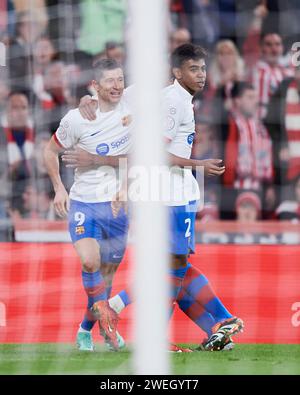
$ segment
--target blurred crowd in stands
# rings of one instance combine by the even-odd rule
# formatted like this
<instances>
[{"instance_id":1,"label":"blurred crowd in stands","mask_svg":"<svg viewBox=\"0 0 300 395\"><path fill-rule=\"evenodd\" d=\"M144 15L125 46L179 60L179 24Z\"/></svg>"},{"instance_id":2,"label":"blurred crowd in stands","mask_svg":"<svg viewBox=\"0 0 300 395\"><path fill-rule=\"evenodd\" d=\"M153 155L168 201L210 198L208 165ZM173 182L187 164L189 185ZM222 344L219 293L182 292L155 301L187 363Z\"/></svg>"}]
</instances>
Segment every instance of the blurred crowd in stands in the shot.
<instances>
[{"instance_id":1,"label":"blurred crowd in stands","mask_svg":"<svg viewBox=\"0 0 300 395\"><path fill-rule=\"evenodd\" d=\"M298 221L300 217L300 65L300 23L300 0L167 0L170 12L166 21L169 37L169 51L186 42L192 42L201 45L208 50L207 69L207 83L204 92L195 97L194 104L197 131L192 156L197 159L222 158L226 167L226 172L221 180L206 180L205 207L197 216L204 222L220 219L247 222L270 219ZM129 75L126 59L126 51L129 35L128 5L126 0L5 0L0 2L0 41L6 45L7 53L6 67L0 66L0 210L1 230L12 218L32 218L57 219L53 207L53 191L43 163L43 146L56 130L60 120L68 110L77 106L81 97L91 93L92 63L102 57L113 58L125 66L125 76ZM73 177L71 170L61 165L63 182L70 187Z\"/></svg>"}]
</instances>

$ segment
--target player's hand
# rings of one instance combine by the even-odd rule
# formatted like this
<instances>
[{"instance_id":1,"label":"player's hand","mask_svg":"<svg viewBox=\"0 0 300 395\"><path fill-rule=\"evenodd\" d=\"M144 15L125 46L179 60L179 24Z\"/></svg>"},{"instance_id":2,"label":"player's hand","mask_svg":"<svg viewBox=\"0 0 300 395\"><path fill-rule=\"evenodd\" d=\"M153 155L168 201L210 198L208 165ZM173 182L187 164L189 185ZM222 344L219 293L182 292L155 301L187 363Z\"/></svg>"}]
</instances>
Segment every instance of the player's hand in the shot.
<instances>
[{"instance_id":1,"label":"player's hand","mask_svg":"<svg viewBox=\"0 0 300 395\"><path fill-rule=\"evenodd\" d=\"M89 167L94 165L94 155L78 147L74 150L65 151L63 155L62 156L62 160L66 165L66 167L76 168L77 167Z\"/></svg>"},{"instance_id":2,"label":"player's hand","mask_svg":"<svg viewBox=\"0 0 300 395\"><path fill-rule=\"evenodd\" d=\"M225 171L225 166L222 166L222 159L206 159L208 160L203 160L201 161L201 165L204 166L204 174L207 176L221 176Z\"/></svg>"},{"instance_id":3,"label":"player's hand","mask_svg":"<svg viewBox=\"0 0 300 395\"><path fill-rule=\"evenodd\" d=\"M98 107L98 101L93 99L92 100L92 96L87 95L83 97L82 97L79 104L78 108L80 113L84 119L86 119L90 121L92 121L96 119L96 111Z\"/></svg>"},{"instance_id":4,"label":"player's hand","mask_svg":"<svg viewBox=\"0 0 300 395\"><path fill-rule=\"evenodd\" d=\"M263 19L267 16L269 12L265 1L261 1L263 2L257 6L256 7L254 10L254 15L256 18Z\"/></svg>"},{"instance_id":5,"label":"player's hand","mask_svg":"<svg viewBox=\"0 0 300 395\"><path fill-rule=\"evenodd\" d=\"M114 218L117 218L121 209L123 208L125 213L127 214L128 212L128 207L127 202L113 201L112 200L111 205L112 213Z\"/></svg>"},{"instance_id":6,"label":"player's hand","mask_svg":"<svg viewBox=\"0 0 300 395\"><path fill-rule=\"evenodd\" d=\"M112 213L114 218L118 218L117 217L119 213L119 212L123 206L124 204L124 202L118 201L112 201L111 204Z\"/></svg>"},{"instance_id":7,"label":"player's hand","mask_svg":"<svg viewBox=\"0 0 300 395\"><path fill-rule=\"evenodd\" d=\"M125 190L120 190L113 199L111 203L111 207L113 216L115 218L117 217L122 207L123 207L126 214L127 214L128 209L127 202L127 192L126 194Z\"/></svg>"},{"instance_id":8,"label":"player's hand","mask_svg":"<svg viewBox=\"0 0 300 395\"><path fill-rule=\"evenodd\" d=\"M61 187L56 191L54 201L54 207L56 212L59 217L63 218L67 216L70 206L70 200L67 192L65 188Z\"/></svg>"}]
</instances>

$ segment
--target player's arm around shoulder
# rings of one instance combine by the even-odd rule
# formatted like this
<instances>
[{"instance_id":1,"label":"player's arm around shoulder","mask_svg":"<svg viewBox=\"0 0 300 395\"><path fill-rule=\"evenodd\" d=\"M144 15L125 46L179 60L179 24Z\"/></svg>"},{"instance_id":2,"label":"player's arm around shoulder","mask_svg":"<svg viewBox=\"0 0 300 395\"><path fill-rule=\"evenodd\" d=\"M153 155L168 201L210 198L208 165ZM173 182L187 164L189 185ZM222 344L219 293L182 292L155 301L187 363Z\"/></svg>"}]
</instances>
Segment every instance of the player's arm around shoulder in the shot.
<instances>
[{"instance_id":1,"label":"player's arm around shoulder","mask_svg":"<svg viewBox=\"0 0 300 395\"><path fill-rule=\"evenodd\" d=\"M96 112L98 108L98 100L97 96L84 95L80 100L79 104L78 109L83 119L90 121L94 121L96 118ZM133 96L135 93L135 85L131 85L126 88L125 89L123 93L123 99L127 104L131 105L133 101Z\"/></svg>"},{"instance_id":2,"label":"player's arm around shoulder","mask_svg":"<svg viewBox=\"0 0 300 395\"><path fill-rule=\"evenodd\" d=\"M70 111L69 111L66 117L62 120L61 125L62 129L64 133L64 138L67 139L65 135L65 126L67 126L71 136L68 136L69 138L67 145L64 146L65 150L62 156L62 160L67 167L75 168L80 167L86 169L96 165L95 160L95 155L92 154L78 147L76 144L80 141L81 133L85 128L88 121L84 117L81 112L79 107L75 109Z\"/></svg>"},{"instance_id":3,"label":"player's arm around shoulder","mask_svg":"<svg viewBox=\"0 0 300 395\"><path fill-rule=\"evenodd\" d=\"M96 96L84 95L80 100L79 107L78 105L78 110L83 119L90 121L94 121L96 118L96 112L98 108L98 100Z\"/></svg>"},{"instance_id":4,"label":"player's arm around shoulder","mask_svg":"<svg viewBox=\"0 0 300 395\"><path fill-rule=\"evenodd\" d=\"M75 148L74 145L76 144L69 144L62 156L62 160L66 167L75 168L80 168L86 170L95 167L104 166L119 167L119 158L127 158L127 155L105 156L100 156L100 155L91 153L77 146ZM78 142L80 140L81 130L82 130L81 125L85 128L89 120L86 119L81 110L79 106L74 112L72 116L72 121L74 133L73 132L74 143Z\"/></svg>"}]
</instances>

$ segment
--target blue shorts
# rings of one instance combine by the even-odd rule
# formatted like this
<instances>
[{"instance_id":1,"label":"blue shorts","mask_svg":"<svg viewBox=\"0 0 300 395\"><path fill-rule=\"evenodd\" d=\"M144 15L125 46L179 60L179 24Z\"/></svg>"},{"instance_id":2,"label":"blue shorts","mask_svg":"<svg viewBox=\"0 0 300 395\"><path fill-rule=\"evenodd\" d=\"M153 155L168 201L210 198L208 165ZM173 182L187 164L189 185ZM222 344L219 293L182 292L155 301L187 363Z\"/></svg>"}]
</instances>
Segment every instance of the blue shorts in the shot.
<instances>
[{"instance_id":1,"label":"blue shorts","mask_svg":"<svg viewBox=\"0 0 300 395\"><path fill-rule=\"evenodd\" d=\"M182 206L169 206L169 215L170 237L169 241L170 247L170 253L178 255L187 255L195 252L195 225L197 201L191 201L188 205Z\"/></svg>"},{"instance_id":2,"label":"blue shorts","mask_svg":"<svg viewBox=\"0 0 300 395\"><path fill-rule=\"evenodd\" d=\"M127 243L128 227L128 217L122 208L116 218L113 217L111 207L111 202L91 203L87 203L71 200L70 209L68 217L69 223L69 230L71 237L73 243L84 238L93 238L97 240L100 246L101 263L120 263L124 255Z\"/></svg>"}]
</instances>

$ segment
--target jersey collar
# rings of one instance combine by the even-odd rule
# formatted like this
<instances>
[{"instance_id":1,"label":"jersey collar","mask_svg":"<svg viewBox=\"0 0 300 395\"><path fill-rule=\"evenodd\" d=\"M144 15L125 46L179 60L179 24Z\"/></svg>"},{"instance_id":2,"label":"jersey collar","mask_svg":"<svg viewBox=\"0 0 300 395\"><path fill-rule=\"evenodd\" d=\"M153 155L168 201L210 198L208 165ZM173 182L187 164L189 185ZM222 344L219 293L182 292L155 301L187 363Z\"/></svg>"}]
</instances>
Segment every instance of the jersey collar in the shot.
<instances>
[{"instance_id":1,"label":"jersey collar","mask_svg":"<svg viewBox=\"0 0 300 395\"><path fill-rule=\"evenodd\" d=\"M183 99L187 101L192 102L193 98L193 95L192 95L185 89L181 86L179 82L175 79L174 81L174 85L176 89Z\"/></svg>"}]
</instances>

